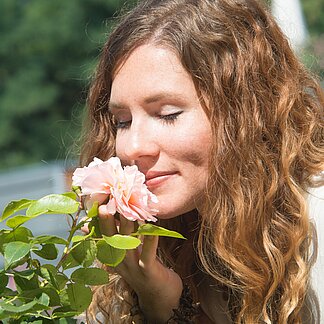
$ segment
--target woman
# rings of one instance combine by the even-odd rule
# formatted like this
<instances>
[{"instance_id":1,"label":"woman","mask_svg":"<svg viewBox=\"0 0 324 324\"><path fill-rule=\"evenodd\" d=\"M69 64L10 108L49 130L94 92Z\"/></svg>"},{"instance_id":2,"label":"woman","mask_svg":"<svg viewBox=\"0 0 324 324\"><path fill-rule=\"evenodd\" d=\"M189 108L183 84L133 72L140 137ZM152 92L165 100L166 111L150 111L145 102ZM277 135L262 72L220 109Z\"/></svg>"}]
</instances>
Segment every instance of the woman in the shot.
<instances>
[{"instance_id":1,"label":"woman","mask_svg":"<svg viewBox=\"0 0 324 324\"><path fill-rule=\"evenodd\" d=\"M324 169L323 126L323 94L317 82L296 59L287 41L266 8L254 0L148 0L141 3L121 20L105 44L89 98L88 126L82 156L82 164L87 164L96 156L103 159L117 154L125 165L136 164L145 175L148 188L158 197L159 223L169 229L177 230L187 237L186 241L165 238L145 237L141 250L130 251L119 267L106 269L114 274L109 285L97 289L88 314L89 322L120 323L145 322L156 323L310 323L316 320L315 305L310 296L310 271L316 249L316 236L308 217L305 199L308 187L323 183L323 177L315 177ZM101 231L110 236L118 231L124 234L133 233L135 224L121 217L118 230L114 219L102 204L99 210Z\"/></svg>"}]
</instances>

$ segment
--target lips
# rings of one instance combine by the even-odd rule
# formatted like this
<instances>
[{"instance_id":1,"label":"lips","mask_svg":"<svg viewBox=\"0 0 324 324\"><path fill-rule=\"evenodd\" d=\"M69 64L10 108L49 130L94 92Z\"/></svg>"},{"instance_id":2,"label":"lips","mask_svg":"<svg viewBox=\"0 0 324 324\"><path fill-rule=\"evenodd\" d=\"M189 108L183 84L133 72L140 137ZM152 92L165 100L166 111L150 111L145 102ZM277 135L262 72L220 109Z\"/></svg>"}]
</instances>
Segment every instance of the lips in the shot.
<instances>
[{"instance_id":1,"label":"lips","mask_svg":"<svg viewBox=\"0 0 324 324\"><path fill-rule=\"evenodd\" d=\"M157 186L163 183L171 178L175 175L177 174L177 172L163 171L149 171L145 174L146 180L146 182L145 182L148 187L152 187Z\"/></svg>"}]
</instances>

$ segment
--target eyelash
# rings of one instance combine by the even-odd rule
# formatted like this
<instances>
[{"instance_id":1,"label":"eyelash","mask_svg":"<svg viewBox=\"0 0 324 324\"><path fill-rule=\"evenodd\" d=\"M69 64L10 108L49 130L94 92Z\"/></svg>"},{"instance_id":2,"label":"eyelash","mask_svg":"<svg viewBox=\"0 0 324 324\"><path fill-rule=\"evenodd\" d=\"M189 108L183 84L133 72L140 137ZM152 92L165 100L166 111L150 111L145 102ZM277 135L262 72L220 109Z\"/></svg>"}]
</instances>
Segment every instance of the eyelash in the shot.
<instances>
[{"instance_id":1,"label":"eyelash","mask_svg":"<svg viewBox=\"0 0 324 324\"><path fill-rule=\"evenodd\" d=\"M174 122L182 112L183 111L180 111L178 112L166 115L160 115L159 117L162 121L162 122L171 124L174 123Z\"/></svg>"},{"instance_id":2,"label":"eyelash","mask_svg":"<svg viewBox=\"0 0 324 324\"><path fill-rule=\"evenodd\" d=\"M176 120L181 113L182 115L182 111L178 112L166 115L159 115L158 117L163 123L168 124L173 124ZM117 129L126 129L130 126L131 122L132 121L119 122L121 121L116 121L116 123L115 124Z\"/></svg>"},{"instance_id":3,"label":"eyelash","mask_svg":"<svg viewBox=\"0 0 324 324\"><path fill-rule=\"evenodd\" d=\"M116 129L124 129L128 128L129 124L130 126L130 121L123 122L117 121L115 123Z\"/></svg>"}]
</instances>

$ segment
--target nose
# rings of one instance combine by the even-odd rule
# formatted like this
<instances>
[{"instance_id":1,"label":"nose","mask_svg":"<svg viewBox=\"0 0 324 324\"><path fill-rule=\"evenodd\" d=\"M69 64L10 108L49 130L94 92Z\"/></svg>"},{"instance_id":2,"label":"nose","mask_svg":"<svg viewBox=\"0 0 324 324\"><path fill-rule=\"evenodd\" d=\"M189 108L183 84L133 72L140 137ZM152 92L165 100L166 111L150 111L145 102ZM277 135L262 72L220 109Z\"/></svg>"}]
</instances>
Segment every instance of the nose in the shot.
<instances>
[{"instance_id":1,"label":"nose","mask_svg":"<svg viewBox=\"0 0 324 324\"><path fill-rule=\"evenodd\" d=\"M126 137L123 141L123 148L124 156L127 160L136 161L147 158L151 159L158 156L160 151L158 143L156 131L149 124L141 123L136 124L133 122L129 130L125 132L125 135L120 135Z\"/></svg>"}]
</instances>

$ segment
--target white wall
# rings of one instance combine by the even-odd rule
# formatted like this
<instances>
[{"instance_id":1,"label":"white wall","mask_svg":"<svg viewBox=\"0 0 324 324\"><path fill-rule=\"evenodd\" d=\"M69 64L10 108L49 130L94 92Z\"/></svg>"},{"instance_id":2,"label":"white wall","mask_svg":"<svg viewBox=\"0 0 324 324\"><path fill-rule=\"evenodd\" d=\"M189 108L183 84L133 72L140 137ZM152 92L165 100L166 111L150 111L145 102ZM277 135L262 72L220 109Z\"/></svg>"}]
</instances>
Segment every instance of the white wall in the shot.
<instances>
[{"instance_id":1,"label":"white wall","mask_svg":"<svg viewBox=\"0 0 324 324\"><path fill-rule=\"evenodd\" d=\"M324 186L319 188L312 190L309 199L310 215L316 225L317 231L319 248L318 251L318 258L316 263L313 269L312 275L312 279L313 287L317 293L319 299L322 316L324 318Z\"/></svg>"},{"instance_id":2,"label":"white wall","mask_svg":"<svg viewBox=\"0 0 324 324\"><path fill-rule=\"evenodd\" d=\"M15 169L0 173L0 215L1 215L6 205L12 200L18 200L23 198L34 199L38 199L48 194L57 193L63 193L71 190L66 186L65 175L66 168L65 163L44 163ZM69 228L67 219L65 215L42 215L30 221L25 226L30 229L35 236L43 234L55 235L67 238ZM6 228L4 221L0 225L0 229ZM0 267L2 266L4 257L0 256Z\"/></svg>"},{"instance_id":3,"label":"white wall","mask_svg":"<svg viewBox=\"0 0 324 324\"><path fill-rule=\"evenodd\" d=\"M59 163L52 163L46 164L42 164L19 168L0 173L0 209L1 215L5 206L12 200L18 200L22 198L34 199L38 199L48 194L55 193L63 193L69 190L66 186L64 173L65 171L64 165ZM27 225L31 224L34 235L38 235L42 233L54 234L58 235L67 229L67 225L65 219L58 219L58 216L54 215L44 215L47 219L46 223L37 218L29 222ZM0 222L0 229L4 228L4 224Z\"/></svg>"},{"instance_id":4,"label":"white wall","mask_svg":"<svg viewBox=\"0 0 324 324\"><path fill-rule=\"evenodd\" d=\"M303 48L307 42L308 34L305 22L301 4L299 0L272 0L271 5L271 9L272 13L283 32L285 33L289 40L291 45L297 52Z\"/></svg>"}]
</instances>

